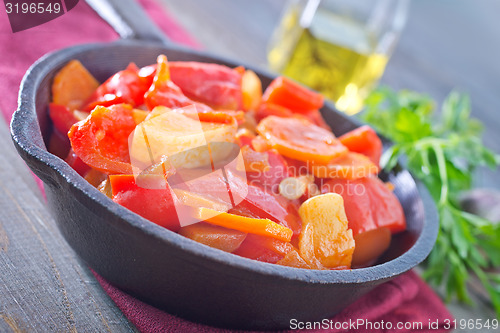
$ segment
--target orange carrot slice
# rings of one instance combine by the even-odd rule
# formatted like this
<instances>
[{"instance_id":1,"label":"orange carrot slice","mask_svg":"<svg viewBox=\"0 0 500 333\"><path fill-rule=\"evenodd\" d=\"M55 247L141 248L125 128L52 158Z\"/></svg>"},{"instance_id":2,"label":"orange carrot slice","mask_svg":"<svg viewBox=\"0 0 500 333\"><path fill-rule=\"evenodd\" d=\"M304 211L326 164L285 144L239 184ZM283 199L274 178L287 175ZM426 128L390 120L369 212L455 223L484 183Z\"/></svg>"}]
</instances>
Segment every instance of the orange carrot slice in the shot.
<instances>
[{"instance_id":1,"label":"orange carrot slice","mask_svg":"<svg viewBox=\"0 0 500 333\"><path fill-rule=\"evenodd\" d=\"M195 208L194 217L200 220L203 220L211 224L220 226L248 233L270 237L287 242L289 242L293 234L292 230L286 227L280 225L268 219L251 218L218 211L207 208L201 207L196 209Z\"/></svg>"},{"instance_id":2,"label":"orange carrot slice","mask_svg":"<svg viewBox=\"0 0 500 333\"><path fill-rule=\"evenodd\" d=\"M179 230L179 234L203 244L219 249L226 252L233 252L239 247L246 237L247 234L233 229L230 229L212 225L205 223L198 223L183 227Z\"/></svg>"},{"instance_id":3,"label":"orange carrot slice","mask_svg":"<svg viewBox=\"0 0 500 333\"><path fill-rule=\"evenodd\" d=\"M330 131L315 125L305 119L291 118L284 118L273 116L269 116L261 121L257 127L258 133L264 137L271 147L276 149L281 155L303 161L310 161L320 163L327 163L333 159L345 155L348 151Z\"/></svg>"}]
</instances>

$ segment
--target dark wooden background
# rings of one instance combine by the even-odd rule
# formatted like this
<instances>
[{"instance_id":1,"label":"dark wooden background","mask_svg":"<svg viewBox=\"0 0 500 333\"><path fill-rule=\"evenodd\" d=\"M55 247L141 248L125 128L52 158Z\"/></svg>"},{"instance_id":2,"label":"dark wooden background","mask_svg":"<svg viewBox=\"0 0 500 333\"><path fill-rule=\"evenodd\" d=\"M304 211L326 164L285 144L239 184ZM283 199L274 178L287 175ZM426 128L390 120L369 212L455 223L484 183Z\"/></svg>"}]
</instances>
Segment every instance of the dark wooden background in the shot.
<instances>
[{"instance_id":1,"label":"dark wooden background","mask_svg":"<svg viewBox=\"0 0 500 333\"><path fill-rule=\"evenodd\" d=\"M14 150L6 123L0 123L0 332L132 332L136 330L103 291L84 263L80 262L59 233L27 168ZM474 109L473 114L486 124L486 142L492 148L500 152L500 19L500 0L413 0L407 28L381 82L396 88L408 88L427 93L440 101L453 87L471 94ZM161 0L168 10L207 50L253 64L266 67L266 47L269 36L278 20L283 0ZM479 301L476 307L463 306L453 303L448 306L458 319L493 318L492 310ZM500 189L500 176L496 171L481 173L480 184Z\"/></svg>"}]
</instances>

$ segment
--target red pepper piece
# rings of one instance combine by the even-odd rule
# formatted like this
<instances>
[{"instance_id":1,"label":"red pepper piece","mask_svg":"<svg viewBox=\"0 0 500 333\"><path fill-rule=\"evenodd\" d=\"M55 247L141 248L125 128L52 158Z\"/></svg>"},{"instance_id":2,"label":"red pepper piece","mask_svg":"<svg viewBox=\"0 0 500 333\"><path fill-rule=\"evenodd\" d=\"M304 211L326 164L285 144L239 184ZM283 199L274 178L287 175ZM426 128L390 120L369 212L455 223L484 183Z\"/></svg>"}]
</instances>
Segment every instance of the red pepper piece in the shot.
<instances>
[{"instance_id":1,"label":"red pepper piece","mask_svg":"<svg viewBox=\"0 0 500 333\"><path fill-rule=\"evenodd\" d=\"M242 109L242 79L243 75L241 70L233 69L226 66L212 63L188 62L169 62L171 79L181 90L188 98L208 105L215 109L236 110Z\"/></svg>"},{"instance_id":2,"label":"red pepper piece","mask_svg":"<svg viewBox=\"0 0 500 333\"><path fill-rule=\"evenodd\" d=\"M166 182L165 183L166 189L147 189L137 186L133 175L112 175L109 177L112 190L112 200L125 207L139 215L153 222L170 230L175 231L179 230L180 226L175 204L177 199Z\"/></svg>"},{"instance_id":3,"label":"red pepper piece","mask_svg":"<svg viewBox=\"0 0 500 333\"><path fill-rule=\"evenodd\" d=\"M210 107L204 104L196 102L187 97L175 83L171 80L168 59L163 55L158 56L158 62L153 84L145 95L145 105L151 110L155 107L160 105L172 108L180 108L191 105L195 105L198 112L205 112L213 110Z\"/></svg>"},{"instance_id":4,"label":"red pepper piece","mask_svg":"<svg viewBox=\"0 0 500 333\"><path fill-rule=\"evenodd\" d=\"M122 103L126 103L135 106L141 106L144 102L144 95L150 87L152 83L151 77L139 75L140 71L135 64L131 63L125 70L120 71L112 76L101 85L97 89L87 101L84 109L91 112L97 105L106 106Z\"/></svg>"},{"instance_id":5,"label":"red pepper piece","mask_svg":"<svg viewBox=\"0 0 500 333\"><path fill-rule=\"evenodd\" d=\"M155 64L151 65L150 65L140 68L138 72L139 77L143 80L144 80L145 85L148 85L148 89L152 84L156 73L157 65Z\"/></svg>"},{"instance_id":6,"label":"red pepper piece","mask_svg":"<svg viewBox=\"0 0 500 333\"><path fill-rule=\"evenodd\" d=\"M379 166L380 159L382 152L382 144L381 140L373 129L369 126L365 125L351 131L339 137L339 139L343 145L347 147L350 151L362 154L368 157L375 164Z\"/></svg>"},{"instance_id":7,"label":"red pepper piece","mask_svg":"<svg viewBox=\"0 0 500 333\"><path fill-rule=\"evenodd\" d=\"M79 121L79 120L69 108L63 105L53 103L49 103L49 114L55 128L62 134L67 134L70 129L75 123Z\"/></svg>"},{"instance_id":8,"label":"red pepper piece","mask_svg":"<svg viewBox=\"0 0 500 333\"><path fill-rule=\"evenodd\" d=\"M289 109L293 112L302 113L306 113L311 110L319 109L323 106L324 100L323 95L308 89L286 77L280 76L272 81L265 91L262 98L263 102L267 102L277 104L285 107Z\"/></svg>"},{"instance_id":9,"label":"red pepper piece","mask_svg":"<svg viewBox=\"0 0 500 333\"><path fill-rule=\"evenodd\" d=\"M73 125L68 134L73 149L83 162L92 167L102 172L109 174L132 174L128 145L128 138L136 126L133 116L133 108L129 105L123 104L119 104L108 107L97 106L86 120Z\"/></svg>"}]
</instances>

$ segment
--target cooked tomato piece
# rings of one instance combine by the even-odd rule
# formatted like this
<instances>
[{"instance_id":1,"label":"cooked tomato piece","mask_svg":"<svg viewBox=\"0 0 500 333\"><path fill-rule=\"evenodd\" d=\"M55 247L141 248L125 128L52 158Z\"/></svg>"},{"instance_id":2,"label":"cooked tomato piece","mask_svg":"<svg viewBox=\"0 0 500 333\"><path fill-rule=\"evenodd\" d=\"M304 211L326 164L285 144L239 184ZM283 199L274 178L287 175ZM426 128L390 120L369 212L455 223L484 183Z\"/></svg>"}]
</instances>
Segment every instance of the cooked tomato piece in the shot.
<instances>
[{"instance_id":1,"label":"cooked tomato piece","mask_svg":"<svg viewBox=\"0 0 500 333\"><path fill-rule=\"evenodd\" d=\"M315 163L313 162L309 164L310 171L315 176L319 178L331 178L354 179L364 178L378 173L379 169L369 158L361 154L349 152L346 155L332 160L326 164Z\"/></svg>"},{"instance_id":2,"label":"cooked tomato piece","mask_svg":"<svg viewBox=\"0 0 500 333\"><path fill-rule=\"evenodd\" d=\"M304 119L292 118L282 118L274 116L269 116L260 122L257 128L258 133L268 142L271 147L276 149L281 154L288 157L303 161L312 161L320 163L327 163L334 158L347 154L348 150L340 142L331 132L315 125Z\"/></svg>"},{"instance_id":3,"label":"cooked tomato piece","mask_svg":"<svg viewBox=\"0 0 500 333\"><path fill-rule=\"evenodd\" d=\"M232 252L239 248L241 244L247 236L247 234L243 232L209 224L207 223L202 222L183 227L179 230L179 234L203 244L219 249L226 252Z\"/></svg>"},{"instance_id":4,"label":"cooked tomato piece","mask_svg":"<svg viewBox=\"0 0 500 333\"><path fill-rule=\"evenodd\" d=\"M182 61L178 62L169 62L171 79L181 90L188 98L205 104L216 109L238 110L243 108L242 99L242 78L243 76L241 72L223 65L208 63Z\"/></svg>"},{"instance_id":5,"label":"cooked tomato piece","mask_svg":"<svg viewBox=\"0 0 500 333\"><path fill-rule=\"evenodd\" d=\"M126 103L135 106L141 106L144 102L144 95L150 87L152 82L149 77L141 77L139 74L139 70L135 64L131 63L126 69L115 74L98 87L96 91L89 98L86 103L85 110L90 111L94 109L97 105L106 106L110 106L115 104Z\"/></svg>"},{"instance_id":6,"label":"cooked tomato piece","mask_svg":"<svg viewBox=\"0 0 500 333\"><path fill-rule=\"evenodd\" d=\"M298 113L294 113L289 109L281 105L276 104L274 103L266 102L261 104L256 108L255 117L258 123L263 119L269 116L274 116L286 118L292 117L296 117L306 119L317 126L321 127L331 132L331 129L326 123L318 109L315 109Z\"/></svg>"},{"instance_id":7,"label":"cooked tomato piece","mask_svg":"<svg viewBox=\"0 0 500 333\"><path fill-rule=\"evenodd\" d=\"M379 166L380 159L382 152L382 142L374 130L370 126L365 125L351 131L339 137L339 139L343 145L347 147L350 151L362 154L368 157L375 165Z\"/></svg>"},{"instance_id":8,"label":"cooked tomato piece","mask_svg":"<svg viewBox=\"0 0 500 333\"><path fill-rule=\"evenodd\" d=\"M157 224L173 231L177 231L180 227L180 225L176 209L176 198L172 191L165 181L166 188L162 189L148 189L139 187L136 183L133 175L112 175L109 177L112 191L112 200L139 215Z\"/></svg>"},{"instance_id":9,"label":"cooked tomato piece","mask_svg":"<svg viewBox=\"0 0 500 333\"><path fill-rule=\"evenodd\" d=\"M84 179L88 182L93 186L97 188L102 182L106 180L108 176L105 174L95 169L91 169L85 174Z\"/></svg>"},{"instance_id":10,"label":"cooked tomato piece","mask_svg":"<svg viewBox=\"0 0 500 333\"><path fill-rule=\"evenodd\" d=\"M88 118L73 125L68 134L73 149L77 156L86 164L98 170L108 174L128 174L132 173L129 154L128 143L128 138L136 126L133 114L133 110L131 106L126 104L119 104L108 107L98 106L93 110Z\"/></svg>"},{"instance_id":11,"label":"cooked tomato piece","mask_svg":"<svg viewBox=\"0 0 500 333\"><path fill-rule=\"evenodd\" d=\"M288 202L282 198L275 196L271 196L265 192L254 191L252 188L251 192L255 192L248 198L246 198L235 207L229 210L229 212L234 214L256 218L266 218L275 221L275 222L292 230L293 232L292 238L296 238L300 234L301 228L301 221L298 215L296 205L292 202ZM261 194L261 197L255 197L255 193Z\"/></svg>"},{"instance_id":12,"label":"cooked tomato piece","mask_svg":"<svg viewBox=\"0 0 500 333\"><path fill-rule=\"evenodd\" d=\"M307 88L285 77L281 76L273 80L264 93L262 99L263 101L280 105L285 107L294 112L305 113L311 110L319 109L323 106L324 100L322 95Z\"/></svg>"},{"instance_id":13,"label":"cooked tomato piece","mask_svg":"<svg viewBox=\"0 0 500 333\"><path fill-rule=\"evenodd\" d=\"M290 251L294 250L293 246L288 242L281 241L273 238L250 234L248 234L246 238L237 250L233 253L240 256L264 262L275 263L283 259Z\"/></svg>"},{"instance_id":14,"label":"cooked tomato piece","mask_svg":"<svg viewBox=\"0 0 500 333\"><path fill-rule=\"evenodd\" d=\"M292 158L284 157L285 160L288 166L288 168L290 176L294 177L307 176L309 173L309 168L307 163L306 162L297 160Z\"/></svg>"},{"instance_id":15,"label":"cooked tomato piece","mask_svg":"<svg viewBox=\"0 0 500 333\"><path fill-rule=\"evenodd\" d=\"M406 229L406 222L404 213L401 204L397 198L381 180L376 177L369 177L354 180L336 179L332 179L325 183L321 189L322 193L326 193L331 192L340 194L344 199L344 204L347 217L349 222L349 226L353 231L354 235L381 227L387 227L393 233L397 233Z\"/></svg>"}]
</instances>

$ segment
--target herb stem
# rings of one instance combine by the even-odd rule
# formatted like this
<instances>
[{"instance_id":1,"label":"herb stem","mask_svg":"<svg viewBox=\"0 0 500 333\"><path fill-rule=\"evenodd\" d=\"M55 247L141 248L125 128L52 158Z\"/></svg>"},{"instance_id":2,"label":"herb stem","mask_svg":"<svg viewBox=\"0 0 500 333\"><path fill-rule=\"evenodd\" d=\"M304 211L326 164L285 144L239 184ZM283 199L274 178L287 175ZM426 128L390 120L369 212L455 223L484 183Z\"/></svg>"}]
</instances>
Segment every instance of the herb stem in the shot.
<instances>
[{"instance_id":1,"label":"herb stem","mask_svg":"<svg viewBox=\"0 0 500 333\"><path fill-rule=\"evenodd\" d=\"M442 184L440 196L439 205L442 206L447 202L448 198L449 187L448 182L448 176L446 168L446 163L444 154L441 145L433 142L432 147L435 153L438 166L439 174Z\"/></svg>"}]
</instances>

